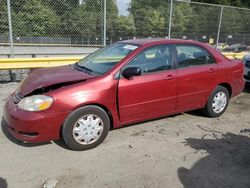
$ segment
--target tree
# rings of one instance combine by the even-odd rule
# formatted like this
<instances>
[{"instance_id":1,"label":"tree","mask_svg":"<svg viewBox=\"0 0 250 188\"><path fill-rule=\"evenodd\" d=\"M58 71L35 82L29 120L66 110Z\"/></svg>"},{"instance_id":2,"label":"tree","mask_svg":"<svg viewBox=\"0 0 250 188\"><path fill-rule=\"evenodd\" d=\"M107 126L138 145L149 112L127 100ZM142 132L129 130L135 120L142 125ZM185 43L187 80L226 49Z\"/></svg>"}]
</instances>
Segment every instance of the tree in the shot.
<instances>
[{"instance_id":1,"label":"tree","mask_svg":"<svg viewBox=\"0 0 250 188\"><path fill-rule=\"evenodd\" d=\"M10 0L12 12L13 12L17 13L22 11L23 9L23 7L27 1L28 0Z\"/></svg>"},{"instance_id":2,"label":"tree","mask_svg":"<svg viewBox=\"0 0 250 188\"><path fill-rule=\"evenodd\" d=\"M195 19L194 15L195 11L191 8L189 3L177 3L174 5L173 14L173 19L172 28L172 32L176 34L182 34L188 32L192 32L191 29L193 30L195 28L196 30L198 26L193 24L196 23L191 19ZM190 28L191 25L192 27Z\"/></svg>"},{"instance_id":3,"label":"tree","mask_svg":"<svg viewBox=\"0 0 250 188\"><path fill-rule=\"evenodd\" d=\"M222 20L221 33L224 34L240 34L244 32L243 28L244 26L242 22L243 22L243 18L240 12L241 12L240 10L232 8L224 8Z\"/></svg>"},{"instance_id":4,"label":"tree","mask_svg":"<svg viewBox=\"0 0 250 188\"><path fill-rule=\"evenodd\" d=\"M118 21L118 9L116 5L116 1L114 0L107 0L107 6L106 4L107 10L107 36L108 40L112 41L115 36L117 35Z\"/></svg>"},{"instance_id":5,"label":"tree","mask_svg":"<svg viewBox=\"0 0 250 188\"><path fill-rule=\"evenodd\" d=\"M88 37L101 39L103 30L103 0L11 0L13 31L15 36L30 36L67 37L72 39L76 38L88 38ZM116 4L116 0L107 0L107 36L108 40L119 40L119 38L123 38L136 36L141 37L163 37L168 36L169 18L170 5L169 0L131 0L128 16L120 16ZM218 28L220 13L221 8L217 6L199 5L192 3L187 3L174 1L172 25L172 35L180 36L194 33L202 35L216 35ZM250 23L248 19L250 15L250 11L244 11L233 8L225 7L223 14L221 33L225 34L246 33L250 33ZM4 35L8 34L7 6L6 0L0 0L0 35ZM193 0L200 2L239 6L250 8L250 0Z\"/></svg>"},{"instance_id":6,"label":"tree","mask_svg":"<svg viewBox=\"0 0 250 188\"><path fill-rule=\"evenodd\" d=\"M100 6L100 1L98 2L99 1L92 2L94 1L84 1L86 2L76 8L72 14L72 15L69 21L71 26L71 28L70 30L73 35L73 32L75 36L82 37L89 37L93 36L96 37L101 35L100 29L97 29L101 27L100 21L101 19L101 13L100 9L95 8L97 7ZM98 28L98 24L100 25Z\"/></svg>"},{"instance_id":7,"label":"tree","mask_svg":"<svg viewBox=\"0 0 250 188\"><path fill-rule=\"evenodd\" d=\"M64 36L68 37L75 33L73 32L72 34L72 26L76 20L73 20L72 18L80 5L79 4L79 0L42 0L42 2L50 8L54 12L58 19L58 29L57 34L64 37Z\"/></svg>"},{"instance_id":8,"label":"tree","mask_svg":"<svg viewBox=\"0 0 250 188\"><path fill-rule=\"evenodd\" d=\"M189 15L188 20L186 23L184 27L185 28L184 31L186 33L193 33L197 34L208 35L214 33L216 33L218 29L220 13L221 9L220 7L208 6L193 4L189 4L188 10L190 17ZM187 10L182 7L181 9L184 13L185 11L182 10Z\"/></svg>"},{"instance_id":9,"label":"tree","mask_svg":"<svg viewBox=\"0 0 250 188\"><path fill-rule=\"evenodd\" d=\"M242 0L242 5L246 7L250 8L250 1L248 0Z\"/></svg>"},{"instance_id":10,"label":"tree","mask_svg":"<svg viewBox=\"0 0 250 188\"><path fill-rule=\"evenodd\" d=\"M82 4L76 7L73 11L71 17L69 21L71 29L70 30L71 34L72 34L77 37L96 37L100 39L101 39L101 34L103 27L103 11L102 13L103 1L101 0L85 0ZM117 7L114 1L115 0L107 0L107 36L108 38L112 38L117 35L118 11Z\"/></svg>"},{"instance_id":11,"label":"tree","mask_svg":"<svg viewBox=\"0 0 250 188\"><path fill-rule=\"evenodd\" d=\"M2 36L8 34L8 22L7 7L7 2L4 0L0 0L0 36Z\"/></svg>"},{"instance_id":12,"label":"tree","mask_svg":"<svg viewBox=\"0 0 250 188\"><path fill-rule=\"evenodd\" d=\"M15 36L47 36L53 36L57 29L58 23L59 23L57 18L53 11L50 8L43 4L41 0L29 0L23 5L22 10L17 13L13 11L12 13L13 23L13 32Z\"/></svg>"},{"instance_id":13,"label":"tree","mask_svg":"<svg viewBox=\"0 0 250 188\"><path fill-rule=\"evenodd\" d=\"M131 15L129 16L119 16L117 22L117 28L115 30L116 38L117 36L116 40L119 40L119 38L130 38L134 36L135 35L135 31L134 20L132 16Z\"/></svg>"},{"instance_id":14,"label":"tree","mask_svg":"<svg viewBox=\"0 0 250 188\"><path fill-rule=\"evenodd\" d=\"M132 0L130 6L129 10L131 15L133 15L135 27L136 29L136 35L139 36L144 36L148 37L155 36L166 36L166 22L168 15L168 2L166 1L154 0L148 0L142 1L136 0Z\"/></svg>"}]
</instances>

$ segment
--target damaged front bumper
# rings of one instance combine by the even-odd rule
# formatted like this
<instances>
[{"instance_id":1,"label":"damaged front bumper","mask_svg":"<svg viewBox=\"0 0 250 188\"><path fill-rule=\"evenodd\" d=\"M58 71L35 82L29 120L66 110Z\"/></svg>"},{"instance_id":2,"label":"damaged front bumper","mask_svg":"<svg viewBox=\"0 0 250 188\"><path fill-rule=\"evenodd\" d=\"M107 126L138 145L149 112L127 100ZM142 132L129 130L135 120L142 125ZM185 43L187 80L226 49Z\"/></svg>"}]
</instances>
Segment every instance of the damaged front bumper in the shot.
<instances>
[{"instance_id":1,"label":"damaged front bumper","mask_svg":"<svg viewBox=\"0 0 250 188\"><path fill-rule=\"evenodd\" d=\"M43 112L30 112L19 109L15 103L13 99L13 95L10 95L7 100L4 107L3 111L3 115L8 131L16 138L23 141L28 142L43 142L60 139L60 130L64 120L68 116L68 112L51 113Z\"/></svg>"}]
</instances>

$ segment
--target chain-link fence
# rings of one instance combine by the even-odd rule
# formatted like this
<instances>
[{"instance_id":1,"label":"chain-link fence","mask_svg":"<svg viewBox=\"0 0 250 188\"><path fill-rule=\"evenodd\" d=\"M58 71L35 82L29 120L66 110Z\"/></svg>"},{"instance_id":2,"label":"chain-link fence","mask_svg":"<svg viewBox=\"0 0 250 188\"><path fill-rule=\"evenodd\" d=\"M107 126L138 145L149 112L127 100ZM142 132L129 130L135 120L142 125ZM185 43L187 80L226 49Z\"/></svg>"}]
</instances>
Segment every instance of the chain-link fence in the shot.
<instances>
[{"instance_id":1,"label":"chain-link fence","mask_svg":"<svg viewBox=\"0 0 250 188\"><path fill-rule=\"evenodd\" d=\"M131 33L134 38L166 37L188 39L195 40L213 45L217 43L225 43L228 45L239 43L250 45L250 23L249 19L250 13L250 9L234 7L188 1L173 0L173 6L171 6L171 0L149 0L145 1L135 0L131 0L129 4L126 19L127 26L133 32L128 32L126 33ZM123 39L122 35L118 35L115 37ZM129 26L128 23L132 23ZM122 32L125 32L125 28Z\"/></svg>"},{"instance_id":2,"label":"chain-link fence","mask_svg":"<svg viewBox=\"0 0 250 188\"><path fill-rule=\"evenodd\" d=\"M11 17L12 19L13 41L15 45L35 45L39 44L48 45L64 45L68 46L91 45L101 45L102 43L103 1L83 0L17 0L0 0L1 3L0 8L1 13L0 22L0 43L4 44L9 42L9 35L7 11L7 2L10 1Z\"/></svg>"},{"instance_id":3,"label":"chain-link fence","mask_svg":"<svg viewBox=\"0 0 250 188\"><path fill-rule=\"evenodd\" d=\"M242 43L250 46L250 9L241 8L177 0L0 0L0 46L19 46L75 46L101 46L121 40L136 38L170 37L175 38L191 39L211 44L222 43L231 44ZM7 1L10 4L8 12Z\"/></svg>"},{"instance_id":4,"label":"chain-link fence","mask_svg":"<svg viewBox=\"0 0 250 188\"><path fill-rule=\"evenodd\" d=\"M0 0L0 43L5 44L9 43L9 31L8 24L7 3L5 0Z\"/></svg>"},{"instance_id":5,"label":"chain-link fence","mask_svg":"<svg viewBox=\"0 0 250 188\"><path fill-rule=\"evenodd\" d=\"M173 16L172 31L171 36L175 38L191 39L206 43L215 43L217 38L217 34L220 18L221 11L221 7L219 6L199 4L200 3L188 3L175 1L173 9Z\"/></svg>"}]
</instances>

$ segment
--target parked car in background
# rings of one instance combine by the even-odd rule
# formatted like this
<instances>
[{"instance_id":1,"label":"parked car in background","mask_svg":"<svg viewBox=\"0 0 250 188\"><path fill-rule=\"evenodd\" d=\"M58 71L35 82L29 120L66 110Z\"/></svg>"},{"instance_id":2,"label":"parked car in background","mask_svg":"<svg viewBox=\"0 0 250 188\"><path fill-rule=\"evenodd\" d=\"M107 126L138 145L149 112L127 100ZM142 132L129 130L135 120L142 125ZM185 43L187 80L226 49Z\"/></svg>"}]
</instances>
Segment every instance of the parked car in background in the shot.
<instances>
[{"instance_id":1,"label":"parked car in background","mask_svg":"<svg viewBox=\"0 0 250 188\"><path fill-rule=\"evenodd\" d=\"M218 45L215 44L214 46L217 50L222 51L226 48L230 46L229 45L225 43L218 43Z\"/></svg>"},{"instance_id":2,"label":"parked car in background","mask_svg":"<svg viewBox=\"0 0 250 188\"><path fill-rule=\"evenodd\" d=\"M243 51L247 51L247 46L243 44L233 44L229 46L224 49L223 52L233 52L238 53Z\"/></svg>"},{"instance_id":3,"label":"parked car in background","mask_svg":"<svg viewBox=\"0 0 250 188\"><path fill-rule=\"evenodd\" d=\"M243 60L245 68L244 75L244 79L245 79L247 84L250 84L250 54L249 54L245 56L244 56Z\"/></svg>"},{"instance_id":4,"label":"parked car in background","mask_svg":"<svg viewBox=\"0 0 250 188\"><path fill-rule=\"evenodd\" d=\"M4 107L4 116L9 132L18 139L28 142L43 142L62 138L69 147L75 150L86 150L97 146L102 143L111 128L118 128L129 124L202 108L205 115L211 117L218 117L224 113L229 103L229 99L241 93L245 84L243 77L244 66L241 60L230 61L215 49L205 44L193 41L183 40L153 39L138 39L119 42L99 50L72 65L51 68L37 69L21 82L17 90L9 96Z\"/></svg>"}]
</instances>

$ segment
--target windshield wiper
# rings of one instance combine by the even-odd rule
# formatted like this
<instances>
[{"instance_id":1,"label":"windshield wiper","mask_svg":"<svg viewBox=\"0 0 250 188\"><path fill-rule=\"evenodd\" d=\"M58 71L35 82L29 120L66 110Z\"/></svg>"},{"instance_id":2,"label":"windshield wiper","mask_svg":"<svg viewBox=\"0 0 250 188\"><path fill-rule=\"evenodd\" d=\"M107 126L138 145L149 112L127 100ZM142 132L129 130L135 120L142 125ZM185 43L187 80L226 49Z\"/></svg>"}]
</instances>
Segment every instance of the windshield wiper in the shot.
<instances>
[{"instance_id":1,"label":"windshield wiper","mask_svg":"<svg viewBox=\"0 0 250 188\"><path fill-rule=\"evenodd\" d=\"M84 66L79 65L78 62L74 64L76 65L75 68L76 68L81 71L82 71L92 74L96 74L94 71Z\"/></svg>"}]
</instances>

